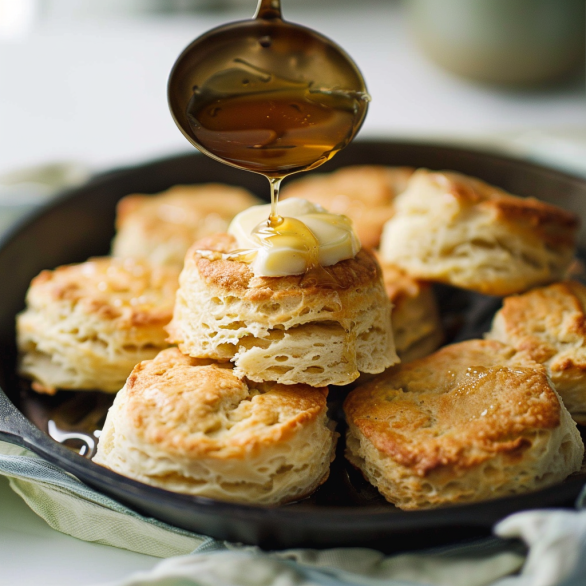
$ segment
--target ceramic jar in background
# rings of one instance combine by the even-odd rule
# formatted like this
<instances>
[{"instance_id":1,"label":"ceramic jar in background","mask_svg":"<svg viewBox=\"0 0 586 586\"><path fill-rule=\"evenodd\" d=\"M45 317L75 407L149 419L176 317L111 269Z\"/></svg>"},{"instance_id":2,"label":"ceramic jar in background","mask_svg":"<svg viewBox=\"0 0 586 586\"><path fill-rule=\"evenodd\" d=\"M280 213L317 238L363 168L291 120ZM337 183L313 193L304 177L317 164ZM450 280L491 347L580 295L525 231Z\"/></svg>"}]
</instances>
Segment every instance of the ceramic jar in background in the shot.
<instances>
[{"instance_id":1,"label":"ceramic jar in background","mask_svg":"<svg viewBox=\"0 0 586 586\"><path fill-rule=\"evenodd\" d=\"M418 43L429 58L439 65L455 73L477 80L502 84L517 85L541 84L561 79L584 67L585 50L586 0L406 0L412 30Z\"/></svg>"}]
</instances>

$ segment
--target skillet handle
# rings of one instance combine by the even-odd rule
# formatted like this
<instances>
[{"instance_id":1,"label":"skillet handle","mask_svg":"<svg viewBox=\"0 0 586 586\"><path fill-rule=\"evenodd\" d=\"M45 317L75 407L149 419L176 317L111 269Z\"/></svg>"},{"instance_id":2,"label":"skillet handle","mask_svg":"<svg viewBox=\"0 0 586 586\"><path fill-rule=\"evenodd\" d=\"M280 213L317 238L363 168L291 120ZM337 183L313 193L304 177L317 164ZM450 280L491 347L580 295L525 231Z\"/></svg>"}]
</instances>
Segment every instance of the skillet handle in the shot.
<instances>
[{"instance_id":1,"label":"skillet handle","mask_svg":"<svg viewBox=\"0 0 586 586\"><path fill-rule=\"evenodd\" d=\"M43 433L29 421L21 413L8 398L4 392L0 388L0 440L28 448L42 437Z\"/></svg>"}]
</instances>

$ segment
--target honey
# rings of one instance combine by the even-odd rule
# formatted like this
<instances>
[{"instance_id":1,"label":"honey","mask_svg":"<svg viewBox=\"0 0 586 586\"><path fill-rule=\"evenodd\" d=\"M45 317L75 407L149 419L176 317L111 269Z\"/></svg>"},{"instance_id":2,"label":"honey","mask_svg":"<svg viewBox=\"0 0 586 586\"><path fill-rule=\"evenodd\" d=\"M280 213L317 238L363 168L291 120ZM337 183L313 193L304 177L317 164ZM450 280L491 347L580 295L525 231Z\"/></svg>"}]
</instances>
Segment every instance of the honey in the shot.
<instances>
[{"instance_id":1,"label":"honey","mask_svg":"<svg viewBox=\"0 0 586 586\"><path fill-rule=\"evenodd\" d=\"M357 124L361 121L366 104L365 96L345 92L314 89L311 82L293 82L252 67L239 60L240 67L233 67L214 76L202 87L196 87L188 106L187 115L193 135L204 150L223 162L273 178L281 178L290 174L315 168L328 160L349 143L355 133Z\"/></svg>"}]
</instances>

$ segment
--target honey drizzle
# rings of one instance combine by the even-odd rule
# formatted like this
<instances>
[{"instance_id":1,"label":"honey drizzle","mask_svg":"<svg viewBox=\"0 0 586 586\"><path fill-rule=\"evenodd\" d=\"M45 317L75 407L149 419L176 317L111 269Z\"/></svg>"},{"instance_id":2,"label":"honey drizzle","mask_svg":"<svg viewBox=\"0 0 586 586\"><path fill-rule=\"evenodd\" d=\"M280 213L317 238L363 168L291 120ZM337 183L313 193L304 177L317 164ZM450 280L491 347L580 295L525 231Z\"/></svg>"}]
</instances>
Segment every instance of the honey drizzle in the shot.
<instances>
[{"instance_id":1,"label":"honey drizzle","mask_svg":"<svg viewBox=\"0 0 586 586\"><path fill-rule=\"evenodd\" d=\"M271 205L271 209L269 219L269 225L274 226L278 225L280 223L280 219L277 213L277 206L279 198L282 179L281 177L268 177L270 187Z\"/></svg>"},{"instance_id":2,"label":"honey drizzle","mask_svg":"<svg viewBox=\"0 0 586 586\"><path fill-rule=\"evenodd\" d=\"M216 69L213 59L206 65L208 75L192 86L192 94L185 112L194 144L210 156L227 164L264 175L271 185L271 209L268 220L258 225L252 232L253 237L265 250L285 244L291 249L304 250L307 260L301 286L340 286L332 272L321 266L319 260L319 241L310 229L298 219L280 217L278 213L279 190L282 179L290 174L313 169L329 160L352 140L364 118L370 98L359 75L355 70L334 71L340 65L324 57L330 51L314 40L310 40L302 28L291 28L282 20L279 0L259 0L255 20L263 25L265 33L257 37L251 34L238 57L226 60L219 49ZM224 254L199 251L203 257L251 263L255 257L254 250L239 250ZM291 68L291 59L300 65Z\"/></svg>"},{"instance_id":3,"label":"honey drizzle","mask_svg":"<svg viewBox=\"0 0 586 586\"><path fill-rule=\"evenodd\" d=\"M260 223L252 233L262 247L269 248L273 247L298 248L303 256L308 255L305 271L300 276L299 287L306 288L318 286L322 288L339 289L347 288L349 284L337 278L335 272L328 267L323 267L320 263L319 250L319 241L305 223L298 219L290 217L282 217L271 213L268 220ZM252 263L258 253L258 249L239 249L226 253L207 250L198 250L197 254L211 261L222 260L241 262L248 264ZM341 217L341 222L348 219Z\"/></svg>"}]
</instances>

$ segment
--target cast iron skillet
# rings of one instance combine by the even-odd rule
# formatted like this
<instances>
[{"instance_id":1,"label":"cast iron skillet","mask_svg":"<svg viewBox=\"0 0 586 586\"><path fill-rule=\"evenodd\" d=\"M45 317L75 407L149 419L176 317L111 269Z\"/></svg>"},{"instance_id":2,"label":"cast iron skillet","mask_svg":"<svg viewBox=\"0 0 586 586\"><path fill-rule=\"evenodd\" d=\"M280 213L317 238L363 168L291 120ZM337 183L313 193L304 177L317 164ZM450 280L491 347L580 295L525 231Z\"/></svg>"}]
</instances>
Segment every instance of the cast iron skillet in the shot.
<instances>
[{"instance_id":1,"label":"cast iron skillet","mask_svg":"<svg viewBox=\"0 0 586 586\"><path fill-rule=\"evenodd\" d=\"M107 253L113 233L115 202L132 192L155 193L176 184L217 181L244 186L266 198L268 189L264 178L229 167L192 153L98 176L85 186L65 193L0 241L0 387L0 438L26 447L87 483L143 514L192 531L227 540L259 545L265 548L362 546L392 551L454 541L489 533L493 524L512 512L538 507L571 506L585 481L586 476L575 476L558 485L538 492L470 505L415 512L403 512L385 503L358 475L347 469L339 452L329 480L313 498L291 506L268 508L232 504L168 492L136 482L96 465L52 439L22 414L32 415L30 395L15 375L15 314L22 309L29 282L41 270ZM586 181L539 166L493 154L427 144L358 141L321 168L320 173L351 164L385 164L457 170L478 177L522 196L535 196L573 211L586 218ZM500 300L440 288L438 292L446 314L453 312L456 299L466 315L465 322L446 324L456 332L452 340L480 336ZM340 407L333 402L334 416Z\"/></svg>"}]
</instances>

